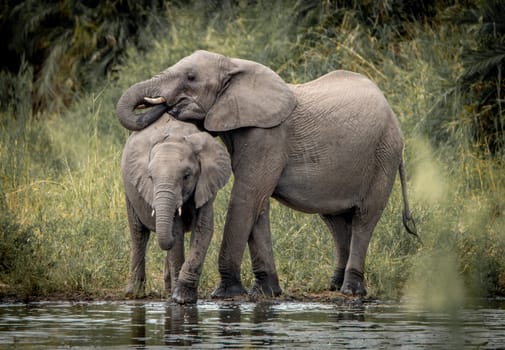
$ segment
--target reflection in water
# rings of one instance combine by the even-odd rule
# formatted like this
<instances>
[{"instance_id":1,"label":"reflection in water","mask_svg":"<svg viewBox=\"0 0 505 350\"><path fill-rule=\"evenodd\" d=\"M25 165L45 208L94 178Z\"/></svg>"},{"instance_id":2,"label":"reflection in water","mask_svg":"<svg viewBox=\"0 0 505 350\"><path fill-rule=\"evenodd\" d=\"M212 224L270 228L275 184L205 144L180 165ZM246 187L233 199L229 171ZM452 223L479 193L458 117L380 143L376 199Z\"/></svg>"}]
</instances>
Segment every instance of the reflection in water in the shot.
<instances>
[{"instance_id":1,"label":"reflection in water","mask_svg":"<svg viewBox=\"0 0 505 350\"><path fill-rule=\"evenodd\" d=\"M241 318L241 310L239 304L224 304L219 306L219 319L221 324L220 328L220 332L219 336L223 339L227 339L229 337L241 336L240 326ZM230 345L225 343L222 345Z\"/></svg>"},{"instance_id":2,"label":"reflection in water","mask_svg":"<svg viewBox=\"0 0 505 350\"><path fill-rule=\"evenodd\" d=\"M168 304L166 307L164 335L164 342L166 345L189 346L201 342L199 335L199 330L198 307L195 305L186 305Z\"/></svg>"},{"instance_id":3,"label":"reflection in water","mask_svg":"<svg viewBox=\"0 0 505 350\"><path fill-rule=\"evenodd\" d=\"M352 321L361 321L359 322L365 321L365 307L358 307L354 309L335 310L337 311L330 313L329 318L330 319L335 322Z\"/></svg>"},{"instance_id":4,"label":"reflection in water","mask_svg":"<svg viewBox=\"0 0 505 350\"><path fill-rule=\"evenodd\" d=\"M201 343L207 338L214 338L223 347L239 347L245 345L244 339L250 338L250 345L270 346L274 344L275 333L266 324L274 320L276 313L271 303L244 304L230 303L216 303L217 318L209 317L203 320L199 320L199 310L197 305L179 305L171 303L166 305L164 321L164 344L174 346L189 346ZM138 341L145 337L145 327L139 332L138 321L141 317L132 317L132 345L146 344ZM209 330L209 325L212 321L216 323L214 329ZM133 313L139 312L136 307ZM142 311L146 308L137 308Z\"/></svg>"},{"instance_id":5,"label":"reflection in water","mask_svg":"<svg viewBox=\"0 0 505 350\"><path fill-rule=\"evenodd\" d=\"M132 344L137 345L145 345L146 335L146 310L144 306L136 306L132 307L131 328L131 334Z\"/></svg>"},{"instance_id":6,"label":"reflection in water","mask_svg":"<svg viewBox=\"0 0 505 350\"><path fill-rule=\"evenodd\" d=\"M439 313L411 309L398 305L370 303L362 305L341 305L310 303L269 302L255 303L202 302L196 305L184 306L162 302L119 302L0 304L0 348L32 349L77 348L101 348L105 347L146 349L164 347L225 348L300 348L387 349L397 347L411 349L494 349L502 347L505 342L505 301L495 304L483 304L474 309L463 309L453 314Z\"/></svg>"},{"instance_id":7,"label":"reflection in water","mask_svg":"<svg viewBox=\"0 0 505 350\"><path fill-rule=\"evenodd\" d=\"M254 307L252 315L252 322L256 325L253 329L251 333L252 337L257 340L255 345L262 346L271 346L275 344L275 332L268 327L269 323L272 323L275 319L277 315L274 309L270 303L258 303Z\"/></svg>"}]
</instances>

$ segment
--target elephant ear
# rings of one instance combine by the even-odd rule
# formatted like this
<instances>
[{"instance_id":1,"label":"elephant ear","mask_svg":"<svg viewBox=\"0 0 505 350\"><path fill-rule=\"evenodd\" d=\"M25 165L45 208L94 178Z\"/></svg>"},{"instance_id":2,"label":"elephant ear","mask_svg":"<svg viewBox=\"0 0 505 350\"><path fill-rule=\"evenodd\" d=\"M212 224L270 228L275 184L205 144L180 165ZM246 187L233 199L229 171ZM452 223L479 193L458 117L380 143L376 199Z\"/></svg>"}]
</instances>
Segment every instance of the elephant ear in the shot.
<instances>
[{"instance_id":1,"label":"elephant ear","mask_svg":"<svg viewBox=\"0 0 505 350\"><path fill-rule=\"evenodd\" d=\"M231 174L231 162L229 154L223 145L209 134L205 132L200 132L187 136L185 139L191 144L200 164L200 174L195 191L195 202L196 208L200 208L211 199L217 195L218 190L225 186Z\"/></svg>"},{"instance_id":2,"label":"elephant ear","mask_svg":"<svg viewBox=\"0 0 505 350\"><path fill-rule=\"evenodd\" d=\"M223 65L225 72L225 87L208 113L205 119L205 129L211 131L225 131L245 127L271 128L280 124L291 114L296 105L296 99L290 87L272 70L256 62L234 58L230 59L224 58L227 62Z\"/></svg>"}]
</instances>

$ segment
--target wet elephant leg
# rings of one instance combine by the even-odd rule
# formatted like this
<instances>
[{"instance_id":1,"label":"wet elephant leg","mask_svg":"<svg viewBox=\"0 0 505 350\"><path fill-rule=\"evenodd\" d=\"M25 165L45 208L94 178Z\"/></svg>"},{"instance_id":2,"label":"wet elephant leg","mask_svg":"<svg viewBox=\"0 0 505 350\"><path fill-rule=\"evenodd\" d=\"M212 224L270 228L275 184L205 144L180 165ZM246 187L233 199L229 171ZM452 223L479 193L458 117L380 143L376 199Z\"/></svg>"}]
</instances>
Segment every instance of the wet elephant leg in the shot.
<instances>
[{"instance_id":1,"label":"wet elephant leg","mask_svg":"<svg viewBox=\"0 0 505 350\"><path fill-rule=\"evenodd\" d=\"M255 282L250 292L251 296L279 296L282 292L280 287L275 265L270 228L269 213L270 205L269 200L266 200L263 208L254 226L248 242L252 265L253 272L255 276Z\"/></svg>"},{"instance_id":2,"label":"wet elephant leg","mask_svg":"<svg viewBox=\"0 0 505 350\"><path fill-rule=\"evenodd\" d=\"M145 269L145 260L147 244L149 239L150 232L141 222L134 210L130 202L127 197L126 202L127 213L131 239L131 259L130 280L125 290L125 295L129 297L138 298L143 297L145 293L145 282L146 278Z\"/></svg>"},{"instance_id":3,"label":"wet elephant leg","mask_svg":"<svg viewBox=\"0 0 505 350\"><path fill-rule=\"evenodd\" d=\"M321 215L321 217L331 232L333 237L336 250L337 260L335 272L330 281L330 290L335 291L340 289L344 281L345 271L349 255L351 237L352 219L352 213L345 213L347 214L335 215Z\"/></svg>"}]
</instances>

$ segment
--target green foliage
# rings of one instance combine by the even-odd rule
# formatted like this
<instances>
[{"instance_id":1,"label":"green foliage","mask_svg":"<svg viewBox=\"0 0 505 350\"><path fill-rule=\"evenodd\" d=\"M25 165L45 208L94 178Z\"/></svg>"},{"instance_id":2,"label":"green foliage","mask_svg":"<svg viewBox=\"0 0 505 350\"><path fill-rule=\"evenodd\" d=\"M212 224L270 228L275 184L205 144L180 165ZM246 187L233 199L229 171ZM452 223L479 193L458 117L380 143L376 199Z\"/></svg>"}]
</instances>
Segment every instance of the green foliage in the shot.
<instances>
[{"instance_id":1,"label":"green foliage","mask_svg":"<svg viewBox=\"0 0 505 350\"><path fill-rule=\"evenodd\" d=\"M119 169L120 154L128 133L118 123L114 114L116 101L127 86L152 76L196 49L206 49L232 56L255 60L272 67L289 83L302 83L335 69L347 69L359 72L373 79L383 91L400 120L405 137L409 196L422 244L407 234L401 224L402 199L399 183L395 185L390 201L372 239L367 259L366 276L370 295L383 298L404 297L417 300L427 307L457 307L469 296L489 296L505 294L505 242L503 197L505 193L505 176L501 152L492 155L476 151L474 126L477 104L469 104L469 98L477 99L476 90L454 89L454 82L468 69L466 52L461 47L477 47L477 38L468 34L468 26L428 19L443 17L430 6L420 20L402 11L396 16L395 1L374 2L378 7L363 9L367 2L261 1L195 2L188 4L177 2L166 7L166 28L141 34L152 49L145 51L126 45L124 63L115 67L108 78L85 93L71 96L75 103L61 114L45 112L34 119L31 110L36 71L26 60L15 73L0 73L0 236L0 295L22 297L62 293L66 295L85 294L120 297L129 275L129 239ZM297 296L325 290L334 268L334 250L331 236L318 216L295 212L271 200L271 222L275 257L282 288L289 294ZM215 206L215 235L208 253L200 285L200 295L207 298L218 282L217 262L231 184L219 193ZM148 294L163 295L163 254L152 239L148 254ZM479 75L497 71L482 69L500 64L501 59L483 61L472 69ZM243 265L243 282L249 288L253 280L247 251ZM379 21L372 21L364 10L379 14Z\"/></svg>"},{"instance_id":2,"label":"green foliage","mask_svg":"<svg viewBox=\"0 0 505 350\"><path fill-rule=\"evenodd\" d=\"M447 14L453 22L464 27L466 31L473 34L472 39L464 43L464 48L461 54L461 62L462 66L455 84L448 86L445 93L433 111L437 114L427 132L435 136L438 140L446 138L446 127L450 124L450 131L463 132L469 135L469 140L480 152L496 154L503 151L505 144L505 121L504 117L505 81L503 74L505 67L505 20L502 14L505 10L505 4L498 0L483 0L476 2L476 7L450 9ZM450 120L439 116L447 113L451 112Z\"/></svg>"},{"instance_id":3,"label":"green foliage","mask_svg":"<svg viewBox=\"0 0 505 350\"><path fill-rule=\"evenodd\" d=\"M35 110L61 110L62 106L67 106L84 90L93 86L121 60L121 56L130 44L140 48L147 47L142 34L143 27L159 27L165 5L163 1L97 1L93 0L83 1L57 1L25 0L23 1L6 1L0 19L0 27L4 37L1 49L3 54L0 60L0 70L12 72L18 70L17 62L28 62L33 69L32 105Z\"/></svg>"},{"instance_id":4,"label":"green foliage","mask_svg":"<svg viewBox=\"0 0 505 350\"><path fill-rule=\"evenodd\" d=\"M505 91L505 81L504 77L505 63L505 20L501 14L505 12L505 5L502 1L494 0L484 0L480 5L479 11L475 15L475 23L478 27L476 48L467 48L465 52L464 65L464 71L460 79L461 89L466 91L474 120L473 131L475 140L494 153L502 150L505 145L505 115L504 111Z\"/></svg>"}]
</instances>

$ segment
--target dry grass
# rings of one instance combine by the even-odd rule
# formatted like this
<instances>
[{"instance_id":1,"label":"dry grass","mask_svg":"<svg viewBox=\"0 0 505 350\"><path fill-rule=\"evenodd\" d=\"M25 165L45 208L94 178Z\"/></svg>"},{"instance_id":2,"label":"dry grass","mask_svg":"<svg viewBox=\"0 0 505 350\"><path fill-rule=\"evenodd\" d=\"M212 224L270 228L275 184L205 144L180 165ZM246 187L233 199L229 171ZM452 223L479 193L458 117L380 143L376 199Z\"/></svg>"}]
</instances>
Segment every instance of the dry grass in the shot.
<instances>
[{"instance_id":1,"label":"dry grass","mask_svg":"<svg viewBox=\"0 0 505 350\"><path fill-rule=\"evenodd\" d=\"M328 37L323 30L314 30L310 41L296 33L296 26L287 26L293 13L273 6L264 17L259 9L237 11L225 22L217 19L208 23L185 12L168 13L171 26L166 35L155 37L154 50L143 56L131 49L127 62L101 90L82 97L65 115L47 115L35 119L26 107L17 102L1 115L0 132L0 192L0 295L22 297L59 295L120 296L129 275L129 241L119 168L120 153L127 134L115 119L114 106L123 89L158 72L194 50L201 48L259 61L276 69L288 82L304 82L334 69L350 69L368 75L382 88L401 122L406 141L406 158L410 199L423 245L408 235L401 225L401 197L398 183L370 245L366 275L370 295L388 299L406 296L433 308L451 302L460 304L469 296L499 295L505 293L505 240L503 208L505 173L502 158L476 154L475 147L468 139L464 121L456 124L457 100L443 110L449 122L436 122L444 128L444 142L433 143L430 132L434 116L433 107L460 69L460 60L457 43L469 39L457 28L445 27L434 29L412 24L411 41L379 42L349 14ZM317 217L294 212L273 201L271 215L275 256L282 287L288 295L302 296L307 293L322 293L326 288L334 266L333 242L324 225ZM201 297L207 297L218 282L217 259L230 188L229 184L220 194L216 202L215 234L201 281ZM153 297L162 295L163 254L152 239L148 257L148 291ZM247 253L242 267L245 286L253 284ZM26 94L30 84L19 83L19 94ZM20 82L27 78L27 72L19 75Z\"/></svg>"}]
</instances>

